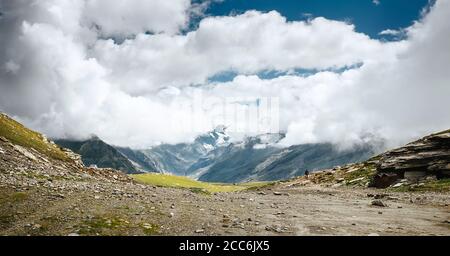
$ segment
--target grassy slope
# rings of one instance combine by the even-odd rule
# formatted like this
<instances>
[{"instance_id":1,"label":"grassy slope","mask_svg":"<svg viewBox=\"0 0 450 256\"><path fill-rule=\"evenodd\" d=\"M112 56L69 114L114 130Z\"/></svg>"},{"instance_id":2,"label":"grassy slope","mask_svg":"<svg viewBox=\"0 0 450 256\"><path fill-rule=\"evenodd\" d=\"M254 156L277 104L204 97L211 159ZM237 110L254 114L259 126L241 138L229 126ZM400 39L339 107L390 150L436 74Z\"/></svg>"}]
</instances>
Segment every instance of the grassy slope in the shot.
<instances>
[{"instance_id":1,"label":"grassy slope","mask_svg":"<svg viewBox=\"0 0 450 256\"><path fill-rule=\"evenodd\" d=\"M13 143L27 148L32 148L43 154L55 159L66 161L69 161L70 159L59 147L44 140L42 135L27 128L26 127L5 115L0 113L0 136L4 137Z\"/></svg>"},{"instance_id":2,"label":"grassy slope","mask_svg":"<svg viewBox=\"0 0 450 256\"><path fill-rule=\"evenodd\" d=\"M209 183L192 180L192 179L185 177L171 175L148 173L149 174L144 174L130 175L137 181L146 184L165 187L183 188L198 189L211 193L220 192L234 192L266 185L267 183L264 182L246 183L236 185L213 183Z\"/></svg>"}]
</instances>

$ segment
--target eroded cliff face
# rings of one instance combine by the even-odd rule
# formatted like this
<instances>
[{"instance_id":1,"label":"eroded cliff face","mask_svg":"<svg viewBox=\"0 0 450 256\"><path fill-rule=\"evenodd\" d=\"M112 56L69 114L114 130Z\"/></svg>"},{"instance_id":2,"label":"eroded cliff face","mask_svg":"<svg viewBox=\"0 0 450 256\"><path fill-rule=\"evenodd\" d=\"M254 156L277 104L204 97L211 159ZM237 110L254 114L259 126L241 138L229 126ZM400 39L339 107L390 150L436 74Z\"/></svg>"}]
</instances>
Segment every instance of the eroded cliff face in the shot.
<instances>
[{"instance_id":1,"label":"eroded cliff face","mask_svg":"<svg viewBox=\"0 0 450 256\"><path fill-rule=\"evenodd\" d=\"M387 187L401 179L405 179L409 181L413 180L430 179L441 179L450 177L450 129L442 132L430 135L414 142L410 143L403 147L386 152L377 157L376 165L377 173L373 180L373 186L378 187Z\"/></svg>"}]
</instances>

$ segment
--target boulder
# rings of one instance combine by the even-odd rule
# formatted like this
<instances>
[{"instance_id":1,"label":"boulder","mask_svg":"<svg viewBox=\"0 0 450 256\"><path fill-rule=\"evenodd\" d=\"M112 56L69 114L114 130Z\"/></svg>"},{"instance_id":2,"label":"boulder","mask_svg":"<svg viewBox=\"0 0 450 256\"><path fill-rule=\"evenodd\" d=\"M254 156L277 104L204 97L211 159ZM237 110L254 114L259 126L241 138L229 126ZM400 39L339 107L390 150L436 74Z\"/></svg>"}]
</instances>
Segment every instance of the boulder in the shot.
<instances>
[{"instance_id":1,"label":"boulder","mask_svg":"<svg viewBox=\"0 0 450 256\"><path fill-rule=\"evenodd\" d=\"M398 178L405 178L409 180L417 180L431 176L436 176L438 179L450 177L450 130L430 135L414 142L410 143L403 147L392 150L380 155L376 164L378 174L374 182L376 187L384 187L388 184L393 185L395 176L386 174L396 174Z\"/></svg>"},{"instance_id":2,"label":"boulder","mask_svg":"<svg viewBox=\"0 0 450 256\"><path fill-rule=\"evenodd\" d=\"M370 185L371 187L382 188L386 188L394 184L398 180L402 178L396 173L379 173L374 176L374 177L371 184Z\"/></svg>"}]
</instances>

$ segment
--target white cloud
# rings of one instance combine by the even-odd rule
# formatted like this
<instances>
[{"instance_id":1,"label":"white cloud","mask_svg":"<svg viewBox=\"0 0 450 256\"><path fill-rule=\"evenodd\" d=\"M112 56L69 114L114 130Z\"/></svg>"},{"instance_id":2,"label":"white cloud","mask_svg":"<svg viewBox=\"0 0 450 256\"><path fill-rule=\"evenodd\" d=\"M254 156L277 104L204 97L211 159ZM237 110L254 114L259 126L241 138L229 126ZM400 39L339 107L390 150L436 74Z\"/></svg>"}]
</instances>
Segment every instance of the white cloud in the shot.
<instances>
[{"instance_id":1,"label":"white cloud","mask_svg":"<svg viewBox=\"0 0 450 256\"><path fill-rule=\"evenodd\" d=\"M143 93L152 93L156 90L168 86L184 86L192 84L200 84L206 82L207 78L217 73L230 70L242 73L250 74L265 70L287 70L296 68L317 69L338 68L378 58L380 54L389 54L389 47L382 48L383 44L360 33L355 33L353 25L321 18L316 18L308 22L288 22L277 12L262 13L254 11L250 11L241 15L228 17L211 17L203 19L200 24L198 30L191 32L184 36L163 34L157 35L139 35L135 40L128 40L119 46L111 40L102 40L98 41L95 48L94 55L102 65L112 70L112 80L119 81L124 90L134 95L139 95Z\"/></svg>"},{"instance_id":2,"label":"white cloud","mask_svg":"<svg viewBox=\"0 0 450 256\"><path fill-rule=\"evenodd\" d=\"M110 0L88 0L83 14L85 23L89 26L97 25L101 33L106 36L115 36L119 35L126 36L137 34L148 31L155 33L164 32L174 34L187 25L189 12L187 11L190 5L190 0L150 0L114 0L113 4Z\"/></svg>"},{"instance_id":3,"label":"white cloud","mask_svg":"<svg viewBox=\"0 0 450 256\"><path fill-rule=\"evenodd\" d=\"M382 31L378 34L381 35L388 35L397 36L403 33L401 32L403 31L397 30L387 29Z\"/></svg>"},{"instance_id":4,"label":"white cloud","mask_svg":"<svg viewBox=\"0 0 450 256\"><path fill-rule=\"evenodd\" d=\"M82 1L33 1L1 1L0 7L5 14L0 21L0 44L0 109L19 118L27 124L51 136L82 137L95 133L111 143L125 146L144 147L160 142L177 142L191 140L198 131L211 128L214 124L213 101L209 107L193 113L195 94L201 93L208 98L221 97L280 97L280 127L288 132L284 145L311 142L332 142L347 146L374 137L388 140L393 146L421 135L450 127L449 75L450 57L450 25L447 20L450 13L450 2L439 0L424 18L406 30L407 36L403 41L384 43L357 32L351 24L319 18L306 22L288 22L276 12L262 13L253 11L237 16L203 18L198 29L185 35L177 32L186 24L190 12L188 0L165 5L170 1L147 1L137 10L139 0L120 6L123 2L92 1L88 4ZM362 65L342 73L325 71L305 77L289 72L296 68L315 69L335 69L358 64ZM232 70L240 75L229 83L208 83L207 78L217 73ZM266 80L253 75L264 70L287 71L288 75ZM197 120L199 127L194 131L187 132L180 128L183 122ZM121 44L102 38L106 36L133 36ZM101 26L100 31L90 26L93 22ZM161 33L151 35L143 33L148 30ZM123 23L109 17L122 17ZM165 12L149 16L156 10Z\"/></svg>"}]
</instances>

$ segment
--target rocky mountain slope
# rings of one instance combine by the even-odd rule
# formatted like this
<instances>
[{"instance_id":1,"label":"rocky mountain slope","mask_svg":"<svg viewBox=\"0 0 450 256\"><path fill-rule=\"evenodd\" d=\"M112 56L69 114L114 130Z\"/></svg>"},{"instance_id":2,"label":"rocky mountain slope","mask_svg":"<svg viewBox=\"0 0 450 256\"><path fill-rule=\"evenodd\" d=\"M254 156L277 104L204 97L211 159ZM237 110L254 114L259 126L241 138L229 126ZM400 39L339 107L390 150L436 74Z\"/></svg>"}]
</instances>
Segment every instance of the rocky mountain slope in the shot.
<instances>
[{"instance_id":1,"label":"rocky mountain slope","mask_svg":"<svg viewBox=\"0 0 450 256\"><path fill-rule=\"evenodd\" d=\"M363 162L357 163L320 171L313 174L308 178L304 177L294 179L297 184L313 183L328 186L338 187L342 186L363 187L387 188L399 191L450 191L450 130L446 130L435 134L430 135L401 147L388 151Z\"/></svg>"},{"instance_id":2,"label":"rocky mountain slope","mask_svg":"<svg viewBox=\"0 0 450 256\"><path fill-rule=\"evenodd\" d=\"M87 165L95 164L99 167L115 168L126 173L149 172L166 173L189 177L203 181L233 183L255 181L269 181L286 179L301 175L307 170L317 170L365 160L377 153L376 148L368 144L347 150L337 150L332 144L314 144L298 145L287 148L282 148L276 144L284 138L284 134L280 133L259 135L245 138L241 141L232 141L224 126L219 126L214 130L199 136L191 143L165 144L142 150L138 150L122 147L114 147L109 145L97 138L84 141L60 140L54 141L60 146L69 148L82 156L83 162Z\"/></svg>"},{"instance_id":3,"label":"rocky mountain slope","mask_svg":"<svg viewBox=\"0 0 450 256\"><path fill-rule=\"evenodd\" d=\"M339 150L330 144L303 144L280 149L281 148L268 147L264 149L249 149L240 150L229 156L234 165L227 164L226 161L213 166L200 180L211 181L243 182L246 181L271 181L288 179L294 177L303 175L306 170L312 171L325 169L340 165L357 162L368 159L375 154L376 149L368 145L357 147L347 150ZM233 161L232 159L238 159Z\"/></svg>"},{"instance_id":4,"label":"rocky mountain slope","mask_svg":"<svg viewBox=\"0 0 450 256\"><path fill-rule=\"evenodd\" d=\"M87 166L95 165L101 168L112 168L129 174L132 173L140 173L140 171L134 166L130 160L120 153L117 149L112 146L107 144L97 137L95 136L87 140L82 141L66 140L63 139L59 140L54 140L56 144L64 148L68 148L81 156L83 163Z\"/></svg>"},{"instance_id":5,"label":"rocky mountain slope","mask_svg":"<svg viewBox=\"0 0 450 256\"><path fill-rule=\"evenodd\" d=\"M403 179L410 180L433 179L439 179L450 178L450 129L442 132L430 135L414 142L410 143L403 147L389 151L380 155L374 163L378 172L373 181L373 186L380 187L387 187Z\"/></svg>"},{"instance_id":6,"label":"rocky mountain slope","mask_svg":"<svg viewBox=\"0 0 450 256\"><path fill-rule=\"evenodd\" d=\"M195 172L206 166L208 161L213 162L216 157L219 156L222 151L229 143L230 138L228 134L226 134L224 127L217 127L216 129L203 135L197 137L192 143L168 144L164 144L144 150L139 150L139 152L146 156L152 163L155 163L156 171L163 173L169 173L184 176L195 176Z\"/></svg>"},{"instance_id":7,"label":"rocky mountain slope","mask_svg":"<svg viewBox=\"0 0 450 256\"><path fill-rule=\"evenodd\" d=\"M250 189L241 189L237 192L205 193L190 189L161 187L163 183L153 185L146 180L141 184L134 181L130 176L111 169L87 168L80 162L80 156L70 151L59 148L41 135L26 128L2 114L0 121L0 235L61 235L65 236L132 235L276 235L450 235L450 198L448 190L427 187L433 191L402 192L354 186L360 181L348 182L352 186L326 187L321 183L313 184L320 177L332 177L343 174L347 181L366 174L364 168L376 166L372 163L362 163L352 169L339 168L301 178Z\"/></svg>"}]
</instances>

